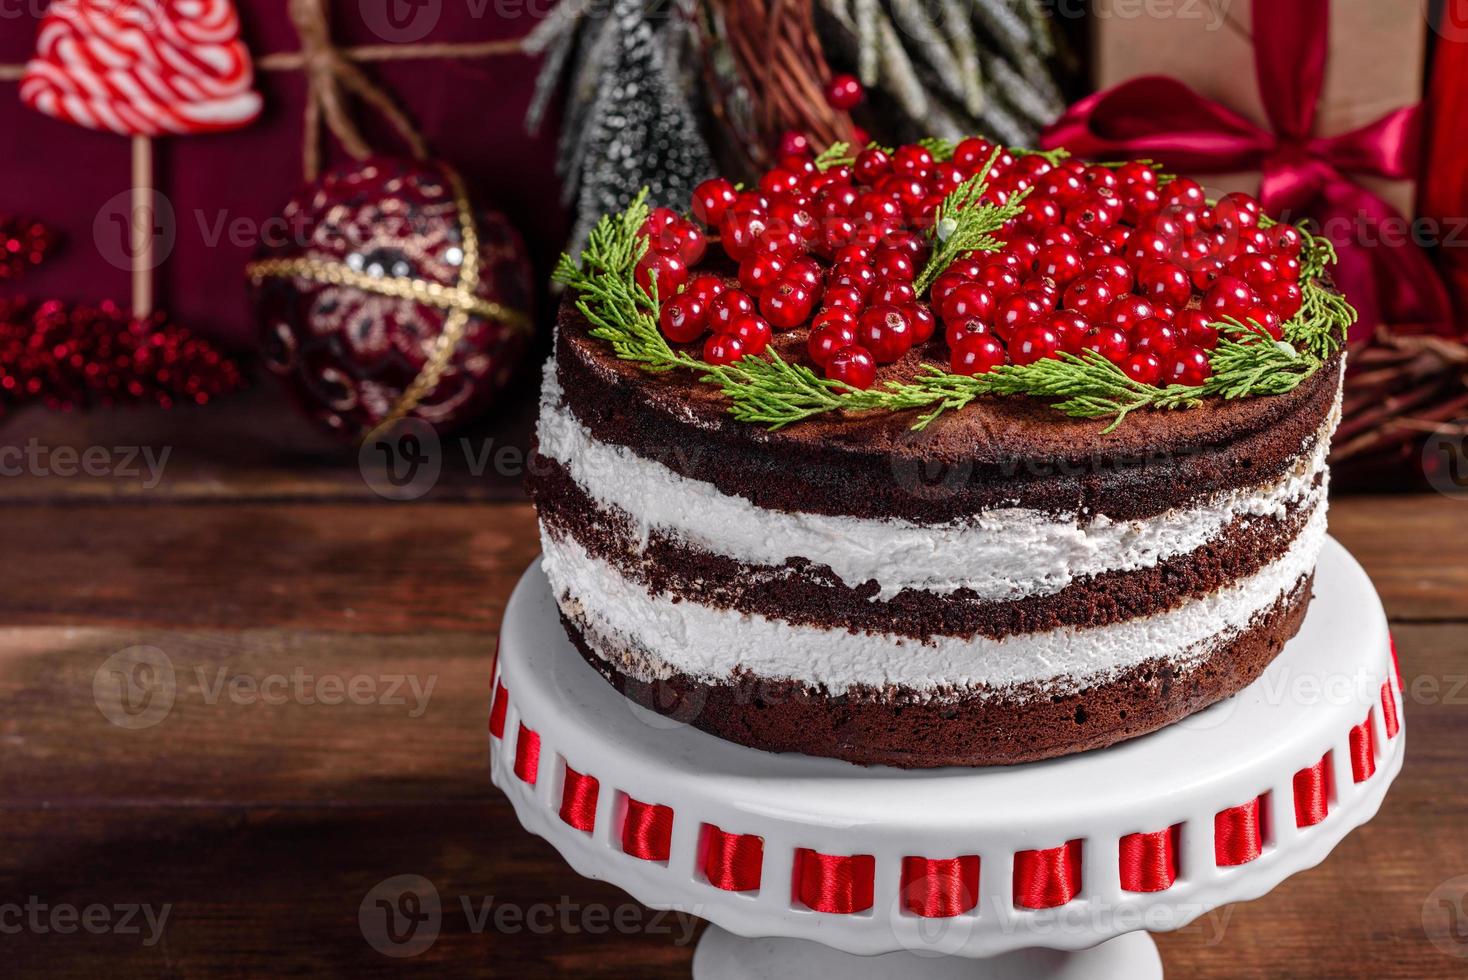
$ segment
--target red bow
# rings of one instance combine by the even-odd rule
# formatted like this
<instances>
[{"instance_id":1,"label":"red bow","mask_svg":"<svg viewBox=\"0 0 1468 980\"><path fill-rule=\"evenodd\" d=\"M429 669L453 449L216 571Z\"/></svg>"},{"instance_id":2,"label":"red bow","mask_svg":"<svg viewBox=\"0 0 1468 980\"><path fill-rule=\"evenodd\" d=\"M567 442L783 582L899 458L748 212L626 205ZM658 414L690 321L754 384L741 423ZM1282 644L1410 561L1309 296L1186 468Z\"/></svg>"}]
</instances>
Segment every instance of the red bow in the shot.
<instances>
[{"instance_id":1,"label":"red bow","mask_svg":"<svg viewBox=\"0 0 1468 980\"><path fill-rule=\"evenodd\" d=\"M1046 149L1062 146L1085 158L1149 158L1179 173L1262 171L1260 199L1268 213L1312 217L1336 245L1341 260L1333 275L1360 315L1354 336L1368 336L1382 322L1417 332L1448 333L1450 317L1445 289L1424 253L1411 240L1406 222L1387 202L1350 179L1346 174L1415 179L1420 139L1420 104L1402 108L1356 130L1328 138L1311 135L1328 51L1329 0L1292 0L1288 3L1253 0L1253 38L1257 84L1273 130L1265 129L1170 77L1142 76L1079 101L1041 135Z\"/></svg>"}]
</instances>

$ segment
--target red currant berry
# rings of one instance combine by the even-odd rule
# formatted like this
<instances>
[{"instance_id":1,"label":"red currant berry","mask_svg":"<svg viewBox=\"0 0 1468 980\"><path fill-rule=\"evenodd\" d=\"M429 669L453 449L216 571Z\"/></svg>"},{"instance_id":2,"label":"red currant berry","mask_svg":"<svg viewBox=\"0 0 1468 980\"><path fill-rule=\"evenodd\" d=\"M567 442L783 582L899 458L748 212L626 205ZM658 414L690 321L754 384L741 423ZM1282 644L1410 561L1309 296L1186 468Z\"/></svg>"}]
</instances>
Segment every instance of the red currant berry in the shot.
<instances>
[{"instance_id":1,"label":"red currant berry","mask_svg":"<svg viewBox=\"0 0 1468 980\"><path fill-rule=\"evenodd\" d=\"M1130 343L1126 333L1115 327L1104 326L1092 329L1080 343L1081 350L1095 351L1113 363L1121 363L1130 353Z\"/></svg>"},{"instance_id":2,"label":"red currant berry","mask_svg":"<svg viewBox=\"0 0 1468 980\"><path fill-rule=\"evenodd\" d=\"M1093 319L1101 320L1114 298L1114 292L1105 280L1093 276L1075 281L1066 288L1063 295L1063 307Z\"/></svg>"},{"instance_id":3,"label":"red currant berry","mask_svg":"<svg viewBox=\"0 0 1468 980\"><path fill-rule=\"evenodd\" d=\"M879 364L891 363L897 360L910 349L914 342L914 333L911 322L901 309L893 305L882 304L870 307L859 316L857 328L858 343L869 351Z\"/></svg>"},{"instance_id":4,"label":"red currant berry","mask_svg":"<svg viewBox=\"0 0 1468 980\"><path fill-rule=\"evenodd\" d=\"M720 224L720 232L721 242L726 253L736 262L741 261L754 247L757 240L765 230L768 216L762 209L743 209L738 204L726 212Z\"/></svg>"},{"instance_id":5,"label":"red currant berry","mask_svg":"<svg viewBox=\"0 0 1468 980\"><path fill-rule=\"evenodd\" d=\"M1273 310L1261 304L1251 307L1241 318L1246 324L1253 323L1264 329L1273 339L1281 339L1283 335L1280 317Z\"/></svg>"},{"instance_id":6,"label":"red currant berry","mask_svg":"<svg viewBox=\"0 0 1468 980\"><path fill-rule=\"evenodd\" d=\"M1178 312L1173 319L1174 330L1179 344L1209 350L1214 349L1218 341L1218 332L1212 325L1210 318L1201 309L1185 309Z\"/></svg>"},{"instance_id":7,"label":"red currant berry","mask_svg":"<svg viewBox=\"0 0 1468 980\"><path fill-rule=\"evenodd\" d=\"M1097 277L1103 280L1115 296L1124 295L1132 290L1133 282L1133 271L1131 265L1122 258L1113 256L1095 256L1086 261L1083 268L1083 275Z\"/></svg>"},{"instance_id":8,"label":"red currant berry","mask_svg":"<svg viewBox=\"0 0 1468 980\"><path fill-rule=\"evenodd\" d=\"M832 283L826 286L823 296L823 305L824 309L843 308L855 311L865 305L865 300L859 288L853 285Z\"/></svg>"},{"instance_id":9,"label":"red currant berry","mask_svg":"<svg viewBox=\"0 0 1468 980\"><path fill-rule=\"evenodd\" d=\"M993 335L993 328L988 324L976 318L947 325L945 329L945 341L950 348L954 348L966 338L975 335Z\"/></svg>"},{"instance_id":10,"label":"red currant berry","mask_svg":"<svg viewBox=\"0 0 1468 980\"><path fill-rule=\"evenodd\" d=\"M873 257L872 266L879 279L912 283L917 273L912 258L906 251L888 247L878 248Z\"/></svg>"},{"instance_id":11,"label":"red currant berry","mask_svg":"<svg viewBox=\"0 0 1468 980\"><path fill-rule=\"evenodd\" d=\"M993 153L994 145L986 140L979 138L968 138L959 142L954 149L953 162L964 175L971 176L977 172L988 160Z\"/></svg>"},{"instance_id":12,"label":"red currant berry","mask_svg":"<svg viewBox=\"0 0 1468 980\"><path fill-rule=\"evenodd\" d=\"M1191 295L1192 283L1187 273L1179 265L1158 260L1149 260L1141 265L1137 274L1137 282L1138 290L1142 295L1155 302L1178 306L1186 302Z\"/></svg>"},{"instance_id":13,"label":"red currant berry","mask_svg":"<svg viewBox=\"0 0 1468 980\"><path fill-rule=\"evenodd\" d=\"M651 237L656 235L663 230L682 219L679 213L668 207L658 207L651 210L641 229L642 233Z\"/></svg>"},{"instance_id":14,"label":"red currant berry","mask_svg":"<svg viewBox=\"0 0 1468 980\"><path fill-rule=\"evenodd\" d=\"M1202 385L1213 372L1209 357L1206 351L1197 347L1188 346L1177 349L1165 361L1163 379L1165 383L1192 386Z\"/></svg>"},{"instance_id":15,"label":"red currant berry","mask_svg":"<svg viewBox=\"0 0 1468 980\"><path fill-rule=\"evenodd\" d=\"M714 299L709 308L709 327L716 333L730 331L735 320L740 316L754 312L755 304L752 298L742 290L728 289Z\"/></svg>"},{"instance_id":16,"label":"red currant berry","mask_svg":"<svg viewBox=\"0 0 1468 980\"><path fill-rule=\"evenodd\" d=\"M808 339L807 347L812 359L818 366L825 368L836 353L840 350L856 343L854 317L851 324L835 321L813 329Z\"/></svg>"},{"instance_id":17,"label":"red currant berry","mask_svg":"<svg viewBox=\"0 0 1468 980\"><path fill-rule=\"evenodd\" d=\"M826 366L827 376L851 388L858 389L868 389L875 382L877 365L870 352L857 344L840 349L831 357Z\"/></svg>"},{"instance_id":18,"label":"red currant berry","mask_svg":"<svg viewBox=\"0 0 1468 980\"><path fill-rule=\"evenodd\" d=\"M1239 318L1258 302L1256 295L1246 282L1235 277L1225 275L1216 279L1205 295L1202 306L1204 312L1217 317L1229 316Z\"/></svg>"},{"instance_id":19,"label":"red currant berry","mask_svg":"<svg viewBox=\"0 0 1468 980\"><path fill-rule=\"evenodd\" d=\"M1212 209L1214 223L1217 228L1230 234L1257 226L1260 211L1259 203L1247 194L1235 192L1224 196Z\"/></svg>"},{"instance_id":20,"label":"red currant berry","mask_svg":"<svg viewBox=\"0 0 1468 980\"><path fill-rule=\"evenodd\" d=\"M1172 179L1163 188L1165 202L1170 205L1185 208L1202 209L1206 204L1206 195L1202 187L1194 180L1184 177Z\"/></svg>"},{"instance_id":21,"label":"red currant berry","mask_svg":"<svg viewBox=\"0 0 1468 980\"><path fill-rule=\"evenodd\" d=\"M1017 292L1023 287L1017 271L1002 262L993 262L983 267L978 282L996 300L1004 299Z\"/></svg>"},{"instance_id":22,"label":"red currant berry","mask_svg":"<svg viewBox=\"0 0 1468 980\"><path fill-rule=\"evenodd\" d=\"M1158 318L1148 318L1136 324L1130 331L1130 343L1133 351L1149 351L1160 356L1165 355L1177 348L1179 342L1175 327L1170 323Z\"/></svg>"},{"instance_id":23,"label":"red currant berry","mask_svg":"<svg viewBox=\"0 0 1468 980\"><path fill-rule=\"evenodd\" d=\"M727 288L725 281L719 276L712 273L699 273L689 280L682 295L690 295L694 297L704 306L705 310L710 308L714 299L723 293Z\"/></svg>"},{"instance_id":24,"label":"red currant berry","mask_svg":"<svg viewBox=\"0 0 1468 980\"><path fill-rule=\"evenodd\" d=\"M850 74L839 74L829 80L823 93L828 105L841 112L849 111L859 105L864 97L864 90L860 80Z\"/></svg>"},{"instance_id":25,"label":"red currant berry","mask_svg":"<svg viewBox=\"0 0 1468 980\"><path fill-rule=\"evenodd\" d=\"M1083 343L1092 327L1091 322L1083 316L1073 311L1060 310L1049 313L1042 322L1057 334L1060 340L1060 349L1071 354L1079 354Z\"/></svg>"},{"instance_id":26,"label":"red currant berry","mask_svg":"<svg viewBox=\"0 0 1468 980\"><path fill-rule=\"evenodd\" d=\"M945 301L954 288L965 283L972 281L969 277L950 271L937 277L930 287L929 294L932 304L941 311Z\"/></svg>"},{"instance_id":27,"label":"red currant berry","mask_svg":"<svg viewBox=\"0 0 1468 980\"><path fill-rule=\"evenodd\" d=\"M853 166L856 177L864 183L869 184L874 184L883 176L891 172L892 162L888 154L881 149L870 147L858 153Z\"/></svg>"},{"instance_id":28,"label":"red currant berry","mask_svg":"<svg viewBox=\"0 0 1468 980\"><path fill-rule=\"evenodd\" d=\"M708 318L707 307L692 293L684 293L673 298L663 304L659 314L659 326L665 337L673 343L688 343L696 340L702 336L707 328Z\"/></svg>"},{"instance_id":29,"label":"red currant berry","mask_svg":"<svg viewBox=\"0 0 1468 980\"><path fill-rule=\"evenodd\" d=\"M762 318L756 315L750 314L737 318L732 326L732 335L741 340L745 352L749 354L758 354L763 352L772 338L771 326Z\"/></svg>"},{"instance_id":30,"label":"red currant berry","mask_svg":"<svg viewBox=\"0 0 1468 980\"><path fill-rule=\"evenodd\" d=\"M1035 270L1038 275L1052 280L1060 286L1064 286L1079 276L1082 271L1083 261L1079 252L1073 247L1061 244L1055 244L1043 248L1036 259Z\"/></svg>"},{"instance_id":31,"label":"red currant berry","mask_svg":"<svg viewBox=\"0 0 1468 980\"><path fill-rule=\"evenodd\" d=\"M737 191L731 182L723 178L712 178L701 183L695 188L692 196L691 209L694 217L709 227L719 226L725 214L737 197Z\"/></svg>"},{"instance_id":32,"label":"red currant berry","mask_svg":"<svg viewBox=\"0 0 1468 980\"><path fill-rule=\"evenodd\" d=\"M1299 230L1293 226L1286 224L1278 224L1267 230L1270 237L1271 251L1280 256L1298 257L1303 247L1303 237Z\"/></svg>"},{"instance_id":33,"label":"red currant berry","mask_svg":"<svg viewBox=\"0 0 1468 980\"><path fill-rule=\"evenodd\" d=\"M1129 332L1138 324L1154 316L1154 307L1143 297L1132 295L1125 295L1117 298L1107 309L1103 322L1116 326Z\"/></svg>"},{"instance_id":34,"label":"red currant berry","mask_svg":"<svg viewBox=\"0 0 1468 980\"><path fill-rule=\"evenodd\" d=\"M759 187L766 195L772 199L794 192L800 187L800 179L798 175L782 168L778 167L768 171L760 178Z\"/></svg>"},{"instance_id":35,"label":"red currant berry","mask_svg":"<svg viewBox=\"0 0 1468 980\"><path fill-rule=\"evenodd\" d=\"M1014 335L1021 329L1039 320L1047 311L1046 305L1029 292L1022 292L1008 298L998 305L994 323L995 331L1002 337L1008 338Z\"/></svg>"},{"instance_id":36,"label":"red currant berry","mask_svg":"<svg viewBox=\"0 0 1468 980\"><path fill-rule=\"evenodd\" d=\"M773 327L779 329L791 329L806 321L812 313L815 301L813 293L805 283L791 278L781 278L765 289L760 295L760 311Z\"/></svg>"},{"instance_id":37,"label":"red currant berry","mask_svg":"<svg viewBox=\"0 0 1468 980\"><path fill-rule=\"evenodd\" d=\"M1206 258L1197 263L1190 275L1195 291L1206 293L1218 279L1224 275L1225 261L1219 258Z\"/></svg>"},{"instance_id":38,"label":"red currant berry","mask_svg":"<svg viewBox=\"0 0 1468 980\"><path fill-rule=\"evenodd\" d=\"M838 270L833 270L836 274L829 280L829 284L839 284L850 285L858 289L864 297L868 295L876 284L877 278L870 266L863 266L847 265Z\"/></svg>"},{"instance_id":39,"label":"red currant berry","mask_svg":"<svg viewBox=\"0 0 1468 980\"><path fill-rule=\"evenodd\" d=\"M736 362L745 355L744 343L737 337L731 334L717 333L708 338L704 346L703 359L711 365L728 365Z\"/></svg>"},{"instance_id":40,"label":"red currant berry","mask_svg":"<svg viewBox=\"0 0 1468 980\"><path fill-rule=\"evenodd\" d=\"M950 355L950 369L953 374L974 375L989 371L1005 362L1006 354L1004 347L992 336L975 334L964 338L952 348Z\"/></svg>"},{"instance_id":41,"label":"red currant berry","mask_svg":"<svg viewBox=\"0 0 1468 980\"><path fill-rule=\"evenodd\" d=\"M782 134L780 142L780 152L782 156L798 156L803 157L809 154L811 149L810 142L807 136L796 130L787 130Z\"/></svg>"},{"instance_id":42,"label":"red currant berry","mask_svg":"<svg viewBox=\"0 0 1468 980\"><path fill-rule=\"evenodd\" d=\"M818 220L816 235L813 249L824 255L833 255L848 247L858 247L868 251L865 246L853 246L857 233L856 225L851 219L844 216L825 216Z\"/></svg>"},{"instance_id":43,"label":"red currant berry","mask_svg":"<svg viewBox=\"0 0 1468 980\"><path fill-rule=\"evenodd\" d=\"M938 311L945 324L955 324L975 319L992 324L997 307L993 294L981 284L972 282L965 282L957 285L949 291L940 305Z\"/></svg>"},{"instance_id":44,"label":"red currant berry","mask_svg":"<svg viewBox=\"0 0 1468 980\"><path fill-rule=\"evenodd\" d=\"M1161 380L1162 372L1162 364L1157 355L1148 351L1141 351L1129 355L1120 362L1118 366L1132 380L1143 384L1154 385Z\"/></svg>"},{"instance_id":45,"label":"red currant berry","mask_svg":"<svg viewBox=\"0 0 1468 980\"><path fill-rule=\"evenodd\" d=\"M928 304L915 303L903 308L903 312L908 318L912 326L914 345L926 343L933 335L936 329L937 322Z\"/></svg>"},{"instance_id":46,"label":"red currant berry","mask_svg":"<svg viewBox=\"0 0 1468 980\"><path fill-rule=\"evenodd\" d=\"M1173 256L1173 247L1172 240L1157 232L1147 231L1139 231L1130 236L1125 256L1133 265L1138 266L1148 260L1170 260Z\"/></svg>"},{"instance_id":47,"label":"red currant berry","mask_svg":"<svg viewBox=\"0 0 1468 980\"><path fill-rule=\"evenodd\" d=\"M750 293L757 295L779 278L786 265L786 258L772 254L749 254L740 265L738 276L741 286Z\"/></svg>"},{"instance_id":48,"label":"red currant berry","mask_svg":"<svg viewBox=\"0 0 1468 980\"><path fill-rule=\"evenodd\" d=\"M1121 184L1125 187L1135 187L1155 188L1158 183L1156 171L1148 164L1136 161L1125 163L1117 169L1116 175Z\"/></svg>"},{"instance_id":49,"label":"red currant berry","mask_svg":"<svg viewBox=\"0 0 1468 980\"><path fill-rule=\"evenodd\" d=\"M1061 350L1061 338L1054 330L1044 323L1030 323L1016 331L1009 344L1009 353L1014 363L1021 365L1029 364L1044 358L1053 357Z\"/></svg>"},{"instance_id":50,"label":"red currant berry","mask_svg":"<svg viewBox=\"0 0 1468 980\"><path fill-rule=\"evenodd\" d=\"M934 160L930 152L922 146L910 144L899 147L893 155L892 164L893 173L903 176L925 178L934 166Z\"/></svg>"},{"instance_id":51,"label":"red currant berry","mask_svg":"<svg viewBox=\"0 0 1468 980\"><path fill-rule=\"evenodd\" d=\"M1287 256L1277 256L1274 261L1278 274L1278 278L1284 281L1293 283L1299 281L1301 274L1301 266L1298 258Z\"/></svg>"},{"instance_id":52,"label":"red currant berry","mask_svg":"<svg viewBox=\"0 0 1468 980\"><path fill-rule=\"evenodd\" d=\"M1069 169L1057 168L1044 175L1036 185L1036 192L1041 196L1052 199L1063 208L1079 204L1087 195L1087 187L1081 175Z\"/></svg>"},{"instance_id":53,"label":"red currant berry","mask_svg":"<svg viewBox=\"0 0 1468 980\"><path fill-rule=\"evenodd\" d=\"M881 305L906 306L916 302L916 292L911 283L899 281L879 281L869 298L872 304Z\"/></svg>"},{"instance_id":54,"label":"red currant berry","mask_svg":"<svg viewBox=\"0 0 1468 980\"><path fill-rule=\"evenodd\" d=\"M787 265L784 273L785 277L795 279L803 283L812 291L813 295L819 295L822 291L822 285L825 272L824 268L813 258L807 256L795 260Z\"/></svg>"},{"instance_id":55,"label":"red currant berry","mask_svg":"<svg viewBox=\"0 0 1468 980\"><path fill-rule=\"evenodd\" d=\"M660 299L673 297L686 283L688 278L688 270L681 258L674 254L649 251L637 263L634 272L636 281L649 296L655 295ZM654 280L657 284L654 293Z\"/></svg>"},{"instance_id":56,"label":"red currant berry","mask_svg":"<svg viewBox=\"0 0 1468 980\"><path fill-rule=\"evenodd\" d=\"M869 265L873 249L859 245L847 245L834 252L832 262L833 268L852 265L856 266Z\"/></svg>"},{"instance_id":57,"label":"red currant berry","mask_svg":"<svg viewBox=\"0 0 1468 980\"><path fill-rule=\"evenodd\" d=\"M1276 282L1260 291L1261 301L1276 313L1282 321L1287 321L1295 316L1302 306L1303 296L1301 288L1293 282Z\"/></svg>"},{"instance_id":58,"label":"red currant berry","mask_svg":"<svg viewBox=\"0 0 1468 980\"><path fill-rule=\"evenodd\" d=\"M1280 278L1279 268L1273 259L1263 254L1248 254L1238 256L1229 262L1226 267L1229 275L1242 279L1249 285L1257 290L1269 285Z\"/></svg>"}]
</instances>

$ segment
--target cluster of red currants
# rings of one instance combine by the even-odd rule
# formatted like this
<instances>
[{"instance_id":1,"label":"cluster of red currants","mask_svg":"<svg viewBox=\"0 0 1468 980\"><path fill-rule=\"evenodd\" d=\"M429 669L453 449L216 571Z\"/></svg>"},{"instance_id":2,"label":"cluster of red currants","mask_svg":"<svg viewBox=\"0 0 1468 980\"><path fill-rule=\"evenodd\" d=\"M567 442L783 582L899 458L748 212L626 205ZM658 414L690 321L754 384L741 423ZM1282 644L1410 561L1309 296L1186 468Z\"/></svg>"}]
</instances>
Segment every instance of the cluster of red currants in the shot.
<instances>
[{"instance_id":1,"label":"cluster of red currants","mask_svg":"<svg viewBox=\"0 0 1468 980\"><path fill-rule=\"evenodd\" d=\"M664 208L653 212L644 229L652 246L636 270L639 283L663 297L660 328L676 344L704 340L704 360L724 365L763 351L776 331L808 326L807 350L827 376L856 388L870 387L879 364L892 363L943 328L952 372L975 375L1005 363L1026 364L1064 352L1097 351L1139 382L1200 384L1211 374L1209 351L1218 344L1220 320L1251 322L1275 337L1301 307L1299 231L1285 224L1264 228L1256 199L1232 193L1211 206L1198 183L1182 177L1163 183L1145 163L1108 167L1000 151L984 140L960 142L950 161L936 161L926 147L866 148L849 164L820 169L809 154L789 154L748 191L716 177L695 189L690 219ZM1028 189L1021 212L997 232L1002 249L963 254L938 275L925 298L914 287L931 254L927 230L944 198L992 159L984 198L998 206ZM737 286L722 274L689 272L704 258L712 235L737 267Z\"/></svg>"}]
</instances>

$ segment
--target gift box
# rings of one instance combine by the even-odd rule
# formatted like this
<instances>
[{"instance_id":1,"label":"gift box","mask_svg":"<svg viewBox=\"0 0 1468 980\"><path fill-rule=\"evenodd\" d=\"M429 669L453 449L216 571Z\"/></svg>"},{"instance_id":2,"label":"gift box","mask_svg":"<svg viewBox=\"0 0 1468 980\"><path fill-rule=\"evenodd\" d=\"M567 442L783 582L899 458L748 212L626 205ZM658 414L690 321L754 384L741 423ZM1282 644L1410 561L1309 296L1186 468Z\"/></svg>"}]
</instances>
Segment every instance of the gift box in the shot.
<instances>
[{"instance_id":1,"label":"gift box","mask_svg":"<svg viewBox=\"0 0 1468 980\"><path fill-rule=\"evenodd\" d=\"M469 57L427 47L523 37L536 21L533 13L505 14L486 4L418 4L389 17L390 5L323 2L330 20L330 40L403 108L434 155L461 171L475 200L502 210L525 235L541 283L564 243L567 228L554 169L555 121L531 137L522 127L535 76L535 60L518 52ZM273 226L269 223L302 181L308 78L296 54L303 46L286 4L275 0L237 0L244 39L256 64L255 88L264 98L263 114L245 128L226 133L164 137L154 140L155 185L172 210L172 220L157 229L156 305L179 322L237 349L254 349L255 329L247 302L244 266ZM35 52L38 5L17 11L0 34L0 128L9 135L0 147L0 165L7 179L0 187L0 212L40 219L63 238L54 258L26 275L25 295L91 304L110 298L127 305L131 281L127 228L131 151L128 138L59 121L24 106L18 95L19 72ZM347 108L374 150L405 153L404 146L375 110L349 97ZM327 136L323 159L327 165L349 159ZM352 52L365 46L376 52L358 60Z\"/></svg>"},{"instance_id":2,"label":"gift box","mask_svg":"<svg viewBox=\"0 0 1468 980\"><path fill-rule=\"evenodd\" d=\"M1270 125L1256 78L1251 3L1174 2L1155 5L1134 0L1096 0L1092 38L1096 89L1107 89L1138 76L1165 75L1176 79L1266 129ZM1315 135L1332 136L1352 131L1422 99L1428 26L1420 0L1331 0L1327 21L1329 45L1315 118ZM1414 214L1414 181L1362 176L1358 181L1404 215ZM1192 175L1211 190L1258 192L1258 172Z\"/></svg>"}]
</instances>

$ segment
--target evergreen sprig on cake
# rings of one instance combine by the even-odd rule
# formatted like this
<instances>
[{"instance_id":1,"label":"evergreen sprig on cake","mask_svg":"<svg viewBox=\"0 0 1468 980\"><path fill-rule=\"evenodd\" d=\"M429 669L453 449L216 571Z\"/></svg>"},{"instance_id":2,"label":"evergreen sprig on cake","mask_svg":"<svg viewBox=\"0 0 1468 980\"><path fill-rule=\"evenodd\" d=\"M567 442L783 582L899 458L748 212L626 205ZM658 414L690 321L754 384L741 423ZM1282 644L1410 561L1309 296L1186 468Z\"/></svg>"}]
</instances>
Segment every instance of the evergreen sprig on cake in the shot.
<instances>
[{"instance_id":1,"label":"evergreen sprig on cake","mask_svg":"<svg viewBox=\"0 0 1468 980\"><path fill-rule=\"evenodd\" d=\"M1328 241L1263 215L1255 198L1238 193L1210 202L1197 182L1160 173L1147 162L1087 165L1058 152L1014 151L972 138L957 144L934 140L890 150L874 145L854 154L841 143L816 156L789 156L748 190L716 177L697 187L689 214L647 206L644 194L594 228L579 261L563 256L554 278L577 291L576 307L616 355L652 371L689 370L723 390L735 418L776 428L826 413L916 412L915 429L983 397L1041 397L1069 416L1109 419L1108 432L1137 409L1192 409L1208 399L1282 395L1312 375L1340 348L1355 311L1321 281L1335 254ZM804 341L774 344L776 333Z\"/></svg>"}]
</instances>

